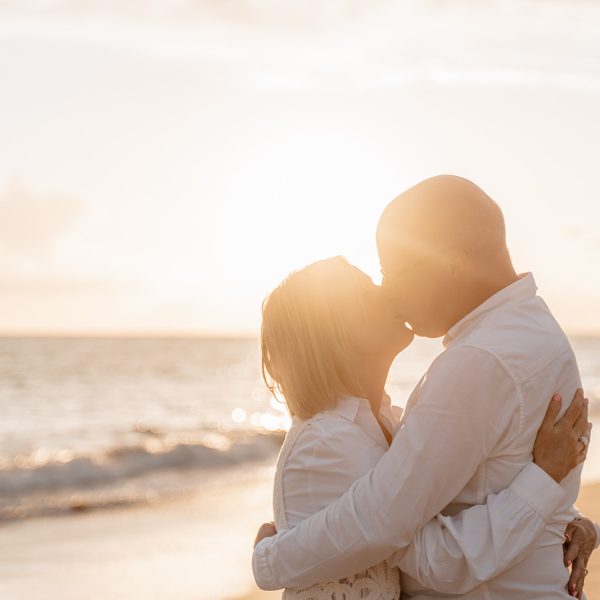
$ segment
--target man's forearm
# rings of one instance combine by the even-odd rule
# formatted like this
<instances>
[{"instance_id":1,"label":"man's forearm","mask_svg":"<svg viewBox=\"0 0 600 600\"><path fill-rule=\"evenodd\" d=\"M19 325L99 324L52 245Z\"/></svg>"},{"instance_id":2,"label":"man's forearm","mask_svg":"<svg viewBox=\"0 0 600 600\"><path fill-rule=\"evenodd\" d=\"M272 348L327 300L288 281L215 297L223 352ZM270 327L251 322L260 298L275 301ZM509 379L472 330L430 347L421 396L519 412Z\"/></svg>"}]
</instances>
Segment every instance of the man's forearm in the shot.
<instances>
[{"instance_id":1,"label":"man's forearm","mask_svg":"<svg viewBox=\"0 0 600 600\"><path fill-rule=\"evenodd\" d=\"M307 587L318 582L338 579L352 575L381 561L398 548L392 539L380 534L380 528L375 526L368 533L362 526L363 515L356 508L360 505L373 505L356 500L361 494L353 495L355 484L340 500L300 523L292 529L281 532L275 536L263 539L255 548L252 561L254 576L257 584L261 589L272 590L284 588Z\"/></svg>"},{"instance_id":2,"label":"man's forearm","mask_svg":"<svg viewBox=\"0 0 600 600\"><path fill-rule=\"evenodd\" d=\"M448 594L465 594L519 562L534 548L548 521L559 507L565 503L566 491L535 464L529 463L517 476L509 488L488 497L485 504L471 507L452 517L440 515L425 525L417 534L408 548L391 556L387 561L416 580L425 588Z\"/></svg>"}]
</instances>

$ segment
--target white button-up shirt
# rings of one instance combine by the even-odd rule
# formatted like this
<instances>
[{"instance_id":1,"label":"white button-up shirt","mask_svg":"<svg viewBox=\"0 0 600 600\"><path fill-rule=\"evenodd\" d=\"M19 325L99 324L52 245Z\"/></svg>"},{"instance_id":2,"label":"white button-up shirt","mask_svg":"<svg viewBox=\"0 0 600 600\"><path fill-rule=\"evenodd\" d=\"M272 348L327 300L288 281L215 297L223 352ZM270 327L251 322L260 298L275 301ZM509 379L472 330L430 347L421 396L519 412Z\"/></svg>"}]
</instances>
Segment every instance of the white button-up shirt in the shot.
<instances>
[{"instance_id":1,"label":"white button-up shirt","mask_svg":"<svg viewBox=\"0 0 600 600\"><path fill-rule=\"evenodd\" d=\"M569 598L566 588L569 574L563 563L564 528L572 516L572 505L579 492L581 468L574 469L558 486L530 462L533 443L551 396L557 391L565 398L563 412L581 381L575 359L567 339L536 290L533 275L527 274L483 303L453 327L444 340L445 350L436 358L409 399L402 425L396 432L392 445L370 472L356 481L342 497L292 528L259 542L253 555L253 571L258 584L262 588L302 587L351 575L396 553L393 559L402 569L404 596L421 600L438 598L434 570L441 545L459 557L460 568L452 568L441 592L465 599L540 599ZM508 549L507 534L516 532L513 542L519 545L519 533L524 531L522 507L523 499L544 524L526 556L515 557ZM436 524L443 528L444 539L416 535ZM453 524L446 517L478 504L460 515L475 515Z\"/></svg>"}]
</instances>

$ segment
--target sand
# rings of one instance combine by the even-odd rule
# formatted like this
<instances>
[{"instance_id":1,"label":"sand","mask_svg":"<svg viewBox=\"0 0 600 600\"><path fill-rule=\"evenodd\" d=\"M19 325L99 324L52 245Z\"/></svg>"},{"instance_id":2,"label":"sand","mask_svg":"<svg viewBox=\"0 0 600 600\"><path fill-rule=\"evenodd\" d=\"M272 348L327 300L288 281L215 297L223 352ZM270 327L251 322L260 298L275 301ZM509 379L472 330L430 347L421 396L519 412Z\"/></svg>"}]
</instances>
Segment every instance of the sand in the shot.
<instances>
[{"instance_id":1,"label":"sand","mask_svg":"<svg viewBox=\"0 0 600 600\"><path fill-rule=\"evenodd\" d=\"M273 600L280 597L280 592L263 593L252 586L250 563L252 543L258 523L267 518L271 499L272 467L263 467L253 472L233 474L228 482L218 481L207 483L206 490L200 495L148 506L85 512L74 515L36 518L0 524L0 598L14 600L106 600L150 600ZM583 486L577 506L585 513L600 522L600 484ZM592 558L586 590L589 600L600 600L600 552Z\"/></svg>"},{"instance_id":2,"label":"sand","mask_svg":"<svg viewBox=\"0 0 600 600\"><path fill-rule=\"evenodd\" d=\"M34 518L0 524L0 600L151 600L223 600L244 595L252 586L251 561L252 545L258 524L270 517L273 467L269 465L231 472L224 480L223 475L207 479L203 493L154 505L90 511L69 515Z\"/></svg>"}]
</instances>

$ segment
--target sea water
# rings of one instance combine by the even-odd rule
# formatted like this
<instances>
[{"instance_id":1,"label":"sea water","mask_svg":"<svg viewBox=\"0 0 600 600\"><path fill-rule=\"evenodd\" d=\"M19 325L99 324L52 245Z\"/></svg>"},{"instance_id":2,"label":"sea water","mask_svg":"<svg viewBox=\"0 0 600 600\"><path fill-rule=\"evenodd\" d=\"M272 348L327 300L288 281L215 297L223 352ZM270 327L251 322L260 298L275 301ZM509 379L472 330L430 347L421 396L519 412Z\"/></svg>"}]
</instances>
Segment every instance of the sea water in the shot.
<instances>
[{"instance_id":1,"label":"sea water","mask_svg":"<svg viewBox=\"0 0 600 600\"><path fill-rule=\"evenodd\" d=\"M257 339L21 337L0 339L0 519L24 518L29 516L132 503L150 503L201 489L208 481L237 469L258 469L273 463L289 422L284 406L270 395L261 379L259 346ZM402 406L432 359L443 349L439 340L418 339L394 362L387 388L395 404ZM600 338L572 338L586 392L591 401L591 415L600 416ZM600 477L600 467L591 459L584 472L590 478Z\"/></svg>"}]
</instances>

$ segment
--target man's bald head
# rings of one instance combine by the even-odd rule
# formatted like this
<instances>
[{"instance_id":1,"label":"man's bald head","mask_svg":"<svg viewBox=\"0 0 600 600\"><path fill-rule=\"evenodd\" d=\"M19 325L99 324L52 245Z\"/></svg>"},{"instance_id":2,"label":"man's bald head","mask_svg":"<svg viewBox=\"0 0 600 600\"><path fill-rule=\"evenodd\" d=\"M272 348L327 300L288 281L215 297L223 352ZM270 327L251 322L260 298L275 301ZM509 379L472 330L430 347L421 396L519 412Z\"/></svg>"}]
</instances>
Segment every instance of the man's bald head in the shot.
<instances>
[{"instance_id":1,"label":"man's bald head","mask_svg":"<svg viewBox=\"0 0 600 600\"><path fill-rule=\"evenodd\" d=\"M467 179L451 175L441 175L424 180L401 194L388 205L381 216L377 231L377 245L384 277L383 284L395 300L398 310L405 315L417 334L433 337L444 335L451 326L481 302L516 278L507 249L504 219L500 208L483 190Z\"/></svg>"},{"instance_id":2,"label":"man's bald head","mask_svg":"<svg viewBox=\"0 0 600 600\"><path fill-rule=\"evenodd\" d=\"M377 232L377 242L380 253L386 254L395 248L415 245L424 249L460 248L467 254L502 251L506 245L504 218L498 205L480 188L472 182L464 178L451 175L440 175L425 180L403 192L386 207L380 219Z\"/></svg>"}]
</instances>

